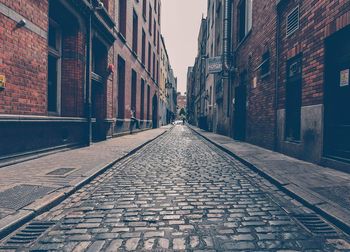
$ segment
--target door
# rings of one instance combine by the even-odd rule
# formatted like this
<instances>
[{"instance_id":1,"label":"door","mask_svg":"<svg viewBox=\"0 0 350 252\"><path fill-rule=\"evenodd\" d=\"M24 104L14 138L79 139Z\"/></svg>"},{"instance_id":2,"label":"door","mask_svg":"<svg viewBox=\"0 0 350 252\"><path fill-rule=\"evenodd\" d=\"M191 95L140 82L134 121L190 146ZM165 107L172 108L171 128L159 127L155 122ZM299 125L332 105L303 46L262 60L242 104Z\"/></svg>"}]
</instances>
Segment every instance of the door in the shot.
<instances>
[{"instance_id":1,"label":"door","mask_svg":"<svg viewBox=\"0 0 350 252\"><path fill-rule=\"evenodd\" d=\"M245 86L244 83L239 86L235 88L235 102L234 123L234 139L242 141L244 141L246 137L246 84Z\"/></svg>"},{"instance_id":2,"label":"door","mask_svg":"<svg viewBox=\"0 0 350 252\"><path fill-rule=\"evenodd\" d=\"M152 101L152 128L158 128L158 99L157 95L154 95Z\"/></svg>"},{"instance_id":3,"label":"door","mask_svg":"<svg viewBox=\"0 0 350 252\"><path fill-rule=\"evenodd\" d=\"M326 63L325 74L326 78L325 87L325 135L324 152L326 156L340 160L350 162L350 85L349 81L350 63L350 43L344 42L350 40L350 26L338 32L326 41Z\"/></svg>"}]
</instances>

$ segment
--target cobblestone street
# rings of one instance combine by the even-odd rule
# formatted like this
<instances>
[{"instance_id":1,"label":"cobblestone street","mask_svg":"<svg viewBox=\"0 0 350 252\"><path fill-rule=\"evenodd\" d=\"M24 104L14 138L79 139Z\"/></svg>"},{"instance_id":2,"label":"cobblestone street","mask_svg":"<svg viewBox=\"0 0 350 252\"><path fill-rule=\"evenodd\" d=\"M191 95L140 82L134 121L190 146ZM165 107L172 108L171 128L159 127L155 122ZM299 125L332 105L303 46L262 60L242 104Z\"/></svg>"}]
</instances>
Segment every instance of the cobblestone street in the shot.
<instances>
[{"instance_id":1,"label":"cobblestone street","mask_svg":"<svg viewBox=\"0 0 350 252\"><path fill-rule=\"evenodd\" d=\"M49 211L37 217L18 231L7 237L0 245L0 250L15 251L49 251L53 250L64 251L142 251L146 250L161 251L183 250L190 251L303 251L350 251L348 238L336 229L327 236L315 235L300 224L295 217L314 213L280 191L273 185L227 154L202 139L185 126L178 125L168 132L133 155L116 164L109 170L78 191L66 200ZM25 244L32 238L32 243Z\"/></svg>"}]
</instances>

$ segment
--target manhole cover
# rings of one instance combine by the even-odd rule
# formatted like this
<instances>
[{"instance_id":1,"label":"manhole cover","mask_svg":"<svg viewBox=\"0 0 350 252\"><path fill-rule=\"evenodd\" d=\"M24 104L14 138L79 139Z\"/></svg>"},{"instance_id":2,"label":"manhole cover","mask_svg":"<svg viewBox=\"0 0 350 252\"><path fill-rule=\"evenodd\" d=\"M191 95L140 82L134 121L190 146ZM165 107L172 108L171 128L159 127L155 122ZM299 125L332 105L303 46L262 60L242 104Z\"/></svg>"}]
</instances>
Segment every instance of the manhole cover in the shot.
<instances>
[{"instance_id":1,"label":"manhole cover","mask_svg":"<svg viewBox=\"0 0 350 252\"><path fill-rule=\"evenodd\" d=\"M47 175L57 176L61 176L71 172L76 169L74 168L60 168L56 169L46 174Z\"/></svg>"},{"instance_id":2,"label":"manhole cover","mask_svg":"<svg viewBox=\"0 0 350 252\"><path fill-rule=\"evenodd\" d=\"M348 186L334 186L332 187L318 187L312 188L310 189L314 191L326 198L338 204L346 209L350 209L350 195L349 197L350 187Z\"/></svg>"},{"instance_id":3,"label":"manhole cover","mask_svg":"<svg viewBox=\"0 0 350 252\"><path fill-rule=\"evenodd\" d=\"M55 189L55 188L41 186L31 185L19 185L2 192L0 192L0 208L5 208L10 209L17 210L31 203L35 200L45 195L49 192Z\"/></svg>"},{"instance_id":4,"label":"manhole cover","mask_svg":"<svg viewBox=\"0 0 350 252\"><path fill-rule=\"evenodd\" d=\"M314 214L297 214L292 216L299 221L302 225L312 233L315 235L319 236L328 237L338 237L339 235L335 229L330 225L326 222L321 219L318 215Z\"/></svg>"}]
</instances>

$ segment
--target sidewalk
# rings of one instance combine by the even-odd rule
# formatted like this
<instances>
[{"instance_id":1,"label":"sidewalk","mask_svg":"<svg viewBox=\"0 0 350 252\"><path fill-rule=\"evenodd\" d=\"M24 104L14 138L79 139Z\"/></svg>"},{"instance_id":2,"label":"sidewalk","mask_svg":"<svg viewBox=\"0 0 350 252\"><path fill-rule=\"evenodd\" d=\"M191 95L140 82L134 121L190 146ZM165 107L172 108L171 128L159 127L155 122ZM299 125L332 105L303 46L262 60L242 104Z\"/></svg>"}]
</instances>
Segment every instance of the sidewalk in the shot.
<instances>
[{"instance_id":1,"label":"sidewalk","mask_svg":"<svg viewBox=\"0 0 350 252\"><path fill-rule=\"evenodd\" d=\"M13 230L49 207L58 203L66 198L76 190L107 169L114 163L122 158L127 156L164 133L169 130L172 126L167 126L157 129L149 130L92 144L91 146L57 153L39 158L0 168L0 239Z\"/></svg>"},{"instance_id":2,"label":"sidewalk","mask_svg":"<svg viewBox=\"0 0 350 252\"><path fill-rule=\"evenodd\" d=\"M350 174L341 172L328 168L309 163L247 143L236 141L228 137L204 131L193 126L190 126L194 131L233 156L268 179L284 191L295 197L320 214L334 222L349 233L350 231Z\"/></svg>"}]
</instances>

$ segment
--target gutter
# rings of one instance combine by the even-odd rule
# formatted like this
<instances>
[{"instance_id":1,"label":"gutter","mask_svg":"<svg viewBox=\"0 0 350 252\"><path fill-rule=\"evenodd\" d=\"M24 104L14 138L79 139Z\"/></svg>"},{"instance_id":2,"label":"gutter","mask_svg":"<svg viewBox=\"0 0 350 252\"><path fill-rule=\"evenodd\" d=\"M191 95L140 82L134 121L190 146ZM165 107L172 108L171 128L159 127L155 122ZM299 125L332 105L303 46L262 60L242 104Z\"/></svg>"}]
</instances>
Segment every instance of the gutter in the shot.
<instances>
[{"instance_id":1,"label":"gutter","mask_svg":"<svg viewBox=\"0 0 350 252\"><path fill-rule=\"evenodd\" d=\"M280 47L280 42L279 44L280 38L280 28L279 30L280 24L279 6L277 3L276 8L276 28L275 41L276 51L275 70L275 105L274 103L275 109L274 114L275 119L274 132L274 150L277 151L278 147L278 97L279 99L278 94L279 72L279 67Z\"/></svg>"},{"instance_id":2,"label":"gutter","mask_svg":"<svg viewBox=\"0 0 350 252\"><path fill-rule=\"evenodd\" d=\"M231 67L230 61L231 55L231 32L232 14L231 3L232 5L232 0L225 0L224 3L224 15L223 36L223 64L224 78L226 78L230 75Z\"/></svg>"}]
</instances>

